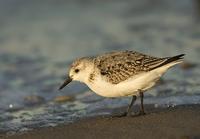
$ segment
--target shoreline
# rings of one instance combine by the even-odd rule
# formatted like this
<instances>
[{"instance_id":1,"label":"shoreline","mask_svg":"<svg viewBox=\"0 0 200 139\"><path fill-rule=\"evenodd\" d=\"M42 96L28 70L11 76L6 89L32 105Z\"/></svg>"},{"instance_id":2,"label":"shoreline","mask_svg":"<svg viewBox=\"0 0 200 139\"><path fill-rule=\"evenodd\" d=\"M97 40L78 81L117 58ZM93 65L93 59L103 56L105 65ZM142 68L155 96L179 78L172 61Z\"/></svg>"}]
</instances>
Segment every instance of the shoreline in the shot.
<instances>
[{"instance_id":1,"label":"shoreline","mask_svg":"<svg viewBox=\"0 0 200 139\"><path fill-rule=\"evenodd\" d=\"M102 116L86 118L81 119L76 122L69 124L65 124L54 127L50 127L37 129L23 133L11 135L12 136L2 136L3 139L49 139L76 138L89 139L96 138L94 139L109 138L113 139L116 138L123 138L127 139L132 138L143 138L154 139L158 138L191 139L200 139L200 105L183 105L169 108L159 109L156 110L152 109L147 110L147 114L143 116L137 116L117 118L112 118L108 116Z\"/></svg>"}]
</instances>

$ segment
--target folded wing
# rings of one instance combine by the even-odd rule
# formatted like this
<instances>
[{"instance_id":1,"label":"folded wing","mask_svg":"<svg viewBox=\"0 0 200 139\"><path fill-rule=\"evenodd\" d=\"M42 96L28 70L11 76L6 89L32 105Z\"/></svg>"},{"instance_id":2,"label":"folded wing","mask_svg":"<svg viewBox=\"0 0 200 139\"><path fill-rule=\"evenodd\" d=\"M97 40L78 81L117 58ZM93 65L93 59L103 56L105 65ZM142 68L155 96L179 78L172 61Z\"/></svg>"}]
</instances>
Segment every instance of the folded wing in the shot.
<instances>
[{"instance_id":1,"label":"folded wing","mask_svg":"<svg viewBox=\"0 0 200 139\"><path fill-rule=\"evenodd\" d=\"M160 67L169 63L175 61L182 59L184 55L180 55L173 57L159 58L146 55L137 52L131 51L124 51L120 52L115 52L109 53L96 57L94 60L96 66L99 71L99 72L103 77L104 79L113 84L117 84L130 78L136 75L141 73L150 71L156 68Z\"/></svg>"}]
</instances>

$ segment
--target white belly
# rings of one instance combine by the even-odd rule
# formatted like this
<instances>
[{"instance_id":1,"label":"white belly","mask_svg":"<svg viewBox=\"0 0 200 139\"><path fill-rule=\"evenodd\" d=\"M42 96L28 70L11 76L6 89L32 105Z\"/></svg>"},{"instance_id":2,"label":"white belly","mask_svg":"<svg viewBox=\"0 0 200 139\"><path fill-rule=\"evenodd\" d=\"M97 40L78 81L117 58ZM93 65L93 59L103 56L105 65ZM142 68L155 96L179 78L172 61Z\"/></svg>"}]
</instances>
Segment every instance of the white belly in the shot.
<instances>
[{"instance_id":1,"label":"white belly","mask_svg":"<svg viewBox=\"0 0 200 139\"><path fill-rule=\"evenodd\" d=\"M176 63L168 65L167 65L151 71L149 72L144 73L140 74L118 84L112 84L107 82L100 77L99 77L92 83L87 83L87 84L91 90L92 90L97 94L101 96L108 97L116 97L129 96L138 95L138 90L146 91L148 89L154 86L156 83L160 78L166 71L169 67L173 66Z\"/></svg>"},{"instance_id":2,"label":"white belly","mask_svg":"<svg viewBox=\"0 0 200 139\"><path fill-rule=\"evenodd\" d=\"M101 96L108 97L117 97L128 96L137 95L139 89L144 91L152 87L156 82L159 78L156 74L156 76L152 76L148 74L143 74L145 75L138 76L135 78L130 79L126 81L122 82L118 84L112 84L100 79L97 80L93 83L88 85L91 89L92 90L96 93Z\"/></svg>"}]
</instances>

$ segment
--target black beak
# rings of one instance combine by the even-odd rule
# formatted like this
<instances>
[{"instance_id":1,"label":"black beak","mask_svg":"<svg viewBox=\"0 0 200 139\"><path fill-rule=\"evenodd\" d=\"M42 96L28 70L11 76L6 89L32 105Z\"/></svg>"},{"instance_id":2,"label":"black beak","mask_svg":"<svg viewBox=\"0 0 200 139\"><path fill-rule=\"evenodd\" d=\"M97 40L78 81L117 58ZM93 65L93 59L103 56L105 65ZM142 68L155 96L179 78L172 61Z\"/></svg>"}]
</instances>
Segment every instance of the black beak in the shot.
<instances>
[{"instance_id":1,"label":"black beak","mask_svg":"<svg viewBox=\"0 0 200 139\"><path fill-rule=\"evenodd\" d=\"M72 80L69 76L68 76L66 80L64 82L59 88L60 91L62 89L69 84Z\"/></svg>"}]
</instances>

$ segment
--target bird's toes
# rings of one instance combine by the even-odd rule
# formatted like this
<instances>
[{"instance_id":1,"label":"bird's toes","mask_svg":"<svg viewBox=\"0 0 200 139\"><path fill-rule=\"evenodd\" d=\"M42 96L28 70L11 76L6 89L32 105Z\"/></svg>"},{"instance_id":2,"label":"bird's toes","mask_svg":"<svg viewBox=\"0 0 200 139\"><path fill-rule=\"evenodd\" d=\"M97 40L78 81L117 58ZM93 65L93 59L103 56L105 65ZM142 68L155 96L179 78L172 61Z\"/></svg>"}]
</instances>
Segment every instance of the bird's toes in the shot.
<instances>
[{"instance_id":1,"label":"bird's toes","mask_svg":"<svg viewBox=\"0 0 200 139\"><path fill-rule=\"evenodd\" d=\"M130 113L124 112L123 113L117 114L112 115L111 118L120 118L128 116L130 116Z\"/></svg>"},{"instance_id":2,"label":"bird's toes","mask_svg":"<svg viewBox=\"0 0 200 139\"><path fill-rule=\"evenodd\" d=\"M139 111L138 115L141 116L141 115L145 115L147 114L143 111Z\"/></svg>"}]
</instances>

